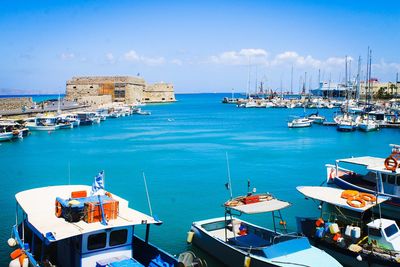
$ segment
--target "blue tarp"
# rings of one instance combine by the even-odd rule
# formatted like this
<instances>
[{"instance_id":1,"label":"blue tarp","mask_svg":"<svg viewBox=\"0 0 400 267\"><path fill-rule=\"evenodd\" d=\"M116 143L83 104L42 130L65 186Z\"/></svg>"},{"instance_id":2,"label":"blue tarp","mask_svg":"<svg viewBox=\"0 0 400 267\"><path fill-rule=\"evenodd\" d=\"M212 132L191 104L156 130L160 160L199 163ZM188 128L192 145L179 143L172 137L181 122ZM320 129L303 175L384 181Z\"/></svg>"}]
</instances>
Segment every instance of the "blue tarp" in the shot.
<instances>
[{"instance_id":1,"label":"blue tarp","mask_svg":"<svg viewBox=\"0 0 400 267\"><path fill-rule=\"evenodd\" d=\"M274 258L293 253L310 248L311 248L311 246L307 238L303 237L299 238L297 238L281 242L270 246L263 249L264 254L265 253L266 258Z\"/></svg>"}]
</instances>

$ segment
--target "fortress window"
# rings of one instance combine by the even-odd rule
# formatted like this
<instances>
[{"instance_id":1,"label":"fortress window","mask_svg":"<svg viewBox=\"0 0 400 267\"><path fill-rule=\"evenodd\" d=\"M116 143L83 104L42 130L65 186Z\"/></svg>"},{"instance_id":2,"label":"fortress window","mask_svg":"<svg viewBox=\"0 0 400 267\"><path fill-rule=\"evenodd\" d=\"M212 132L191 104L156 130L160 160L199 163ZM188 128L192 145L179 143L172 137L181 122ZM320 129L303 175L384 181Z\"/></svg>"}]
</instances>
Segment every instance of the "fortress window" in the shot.
<instances>
[{"instance_id":1,"label":"fortress window","mask_svg":"<svg viewBox=\"0 0 400 267\"><path fill-rule=\"evenodd\" d=\"M125 229L121 229L123 230L116 230L111 232L110 234L110 238L109 245L111 246L115 246L125 244L127 241L127 237L128 231Z\"/></svg>"},{"instance_id":2,"label":"fortress window","mask_svg":"<svg viewBox=\"0 0 400 267\"><path fill-rule=\"evenodd\" d=\"M165 100L165 98L162 98L162 100Z\"/></svg>"},{"instance_id":3,"label":"fortress window","mask_svg":"<svg viewBox=\"0 0 400 267\"><path fill-rule=\"evenodd\" d=\"M94 250L104 248L106 245L106 240L107 236L105 232L103 233L95 234L91 235L88 237L87 248L89 250Z\"/></svg>"},{"instance_id":4,"label":"fortress window","mask_svg":"<svg viewBox=\"0 0 400 267\"><path fill-rule=\"evenodd\" d=\"M93 88L93 86L90 86L90 88Z\"/></svg>"},{"instance_id":5,"label":"fortress window","mask_svg":"<svg viewBox=\"0 0 400 267\"><path fill-rule=\"evenodd\" d=\"M76 89L76 86L73 86L73 89Z\"/></svg>"}]
</instances>

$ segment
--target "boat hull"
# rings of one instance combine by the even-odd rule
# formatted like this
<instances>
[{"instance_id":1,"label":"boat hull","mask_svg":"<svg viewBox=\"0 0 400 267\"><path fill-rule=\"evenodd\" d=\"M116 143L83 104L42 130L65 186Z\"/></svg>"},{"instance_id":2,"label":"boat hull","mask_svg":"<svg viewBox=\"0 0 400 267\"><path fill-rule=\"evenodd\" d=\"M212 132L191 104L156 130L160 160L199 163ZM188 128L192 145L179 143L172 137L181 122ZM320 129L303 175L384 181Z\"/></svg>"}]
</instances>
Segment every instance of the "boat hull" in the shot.
<instances>
[{"instance_id":1,"label":"boat hull","mask_svg":"<svg viewBox=\"0 0 400 267\"><path fill-rule=\"evenodd\" d=\"M0 142L6 141L10 141L14 136L12 132L7 132L5 133L0 133Z\"/></svg>"},{"instance_id":2,"label":"boat hull","mask_svg":"<svg viewBox=\"0 0 400 267\"><path fill-rule=\"evenodd\" d=\"M31 131L54 131L59 129L60 127L59 125L51 126L40 126L32 125L28 125L27 128Z\"/></svg>"}]
</instances>

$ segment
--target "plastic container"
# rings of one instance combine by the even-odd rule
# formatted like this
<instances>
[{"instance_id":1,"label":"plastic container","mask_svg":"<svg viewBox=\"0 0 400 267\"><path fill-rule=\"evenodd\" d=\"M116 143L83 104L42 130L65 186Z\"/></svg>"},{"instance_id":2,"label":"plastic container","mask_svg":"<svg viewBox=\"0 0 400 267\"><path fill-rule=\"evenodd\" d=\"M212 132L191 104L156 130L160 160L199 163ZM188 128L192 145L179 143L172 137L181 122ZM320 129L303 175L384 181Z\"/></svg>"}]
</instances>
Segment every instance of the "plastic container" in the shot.
<instances>
[{"instance_id":1,"label":"plastic container","mask_svg":"<svg viewBox=\"0 0 400 267\"><path fill-rule=\"evenodd\" d=\"M340 232L340 230L337 223L332 223L329 228L331 234L335 234Z\"/></svg>"},{"instance_id":2,"label":"plastic container","mask_svg":"<svg viewBox=\"0 0 400 267\"><path fill-rule=\"evenodd\" d=\"M351 232L353 228L352 226L348 225L347 224L345 231L345 236L350 237L351 237Z\"/></svg>"},{"instance_id":3,"label":"plastic container","mask_svg":"<svg viewBox=\"0 0 400 267\"><path fill-rule=\"evenodd\" d=\"M356 238L357 239L361 237L361 231L360 227L352 227L351 233L351 237L354 238Z\"/></svg>"},{"instance_id":4,"label":"plastic container","mask_svg":"<svg viewBox=\"0 0 400 267\"><path fill-rule=\"evenodd\" d=\"M325 231L324 227L317 227L316 230L315 235L319 238L323 238L325 233Z\"/></svg>"}]
</instances>

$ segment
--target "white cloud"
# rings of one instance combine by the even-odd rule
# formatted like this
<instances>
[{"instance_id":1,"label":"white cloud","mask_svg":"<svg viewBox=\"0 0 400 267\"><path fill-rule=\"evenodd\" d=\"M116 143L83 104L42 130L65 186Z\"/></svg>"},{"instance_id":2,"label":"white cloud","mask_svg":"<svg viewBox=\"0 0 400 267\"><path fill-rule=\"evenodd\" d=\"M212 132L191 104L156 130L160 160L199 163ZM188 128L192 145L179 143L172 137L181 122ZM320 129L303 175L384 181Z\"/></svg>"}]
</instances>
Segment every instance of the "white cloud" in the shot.
<instances>
[{"instance_id":1,"label":"white cloud","mask_svg":"<svg viewBox=\"0 0 400 267\"><path fill-rule=\"evenodd\" d=\"M234 65L246 65L250 63L253 64L266 64L267 62L268 53L263 49L242 49L239 51L230 51L224 52L216 56L211 56L210 61L217 64Z\"/></svg>"},{"instance_id":2,"label":"white cloud","mask_svg":"<svg viewBox=\"0 0 400 267\"><path fill-rule=\"evenodd\" d=\"M171 60L171 62L172 64L180 66L183 65L183 61L179 59L175 59Z\"/></svg>"},{"instance_id":3,"label":"white cloud","mask_svg":"<svg viewBox=\"0 0 400 267\"><path fill-rule=\"evenodd\" d=\"M114 55L110 52L106 54L106 58L109 63L114 64L116 62L115 59Z\"/></svg>"},{"instance_id":4,"label":"white cloud","mask_svg":"<svg viewBox=\"0 0 400 267\"><path fill-rule=\"evenodd\" d=\"M131 50L124 54L124 59L127 61L142 63L146 65L152 66L156 66L163 65L166 61L164 57L157 57L151 58L153 57L147 57L138 55L136 51L132 50Z\"/></svg>"},{"instance_id":5,"label":"white cloud","mask_svg":"<svg viewBox=\"0 0 400 267\"><path fill-rule=\"evenodd\" d=\"M71 60L75 58L75 54L74 53L66 52L64 54L63 52L60 56L61 59L64 60Z\"/></svg>"}]
</instances>

